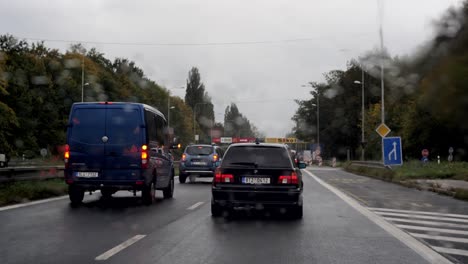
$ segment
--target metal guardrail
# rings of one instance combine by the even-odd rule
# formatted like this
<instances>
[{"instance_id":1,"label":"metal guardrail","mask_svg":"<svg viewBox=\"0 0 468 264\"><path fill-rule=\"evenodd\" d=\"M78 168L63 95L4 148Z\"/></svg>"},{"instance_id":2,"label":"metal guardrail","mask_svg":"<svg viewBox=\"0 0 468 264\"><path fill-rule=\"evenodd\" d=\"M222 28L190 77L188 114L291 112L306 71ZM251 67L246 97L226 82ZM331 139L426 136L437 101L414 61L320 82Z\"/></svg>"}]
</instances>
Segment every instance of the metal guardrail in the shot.
<instances>
[{"instance_id":1,"label":"metal guardrail","mask_svg":"<svg viewBox=\"0 0 468 264\"><path fill-rule=\"evenodd\" d=\"M385 169L389 167L387 166L385 166L382 162L376 161L351 161L351 166L358 166L365 167L376 168Z\"/></svg>"},{"instance_id":2,"label":"metal guardrail","mask_svg":"<svg viewBox=\"0 0 468 264\"><path fill-rule=\"evenodd\" d=\"M63 178L64 176L63 171L65 166L61 165L57 165L55 166L20 166L14 167L0 168L0 183L5 182L17 181L32 180L38 180L58 178ZM174 166L178 168L180 161L174 161Z\"/></svg>"},{"instance_id":3,"label":"metal guardrail","mask_svg":"<svg viewBox=\"0 0 468 264\"><path fill-rule=\"evenodd\" d=\"M20 181L29 180L37 180L57 178L62 178L63 174L64 166L60 165L61 166L26 166L14 167L0 168L0 182Z\"/></svg>"}]
</instances>

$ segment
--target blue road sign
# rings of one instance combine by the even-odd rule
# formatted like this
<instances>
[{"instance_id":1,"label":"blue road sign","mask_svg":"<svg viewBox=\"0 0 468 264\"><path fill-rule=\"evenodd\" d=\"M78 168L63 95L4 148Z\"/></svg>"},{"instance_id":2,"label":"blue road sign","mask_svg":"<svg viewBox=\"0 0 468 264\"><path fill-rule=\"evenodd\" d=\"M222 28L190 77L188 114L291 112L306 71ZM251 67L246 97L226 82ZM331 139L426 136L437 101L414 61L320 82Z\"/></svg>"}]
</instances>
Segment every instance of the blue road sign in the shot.
<instances>
[{"instance_id":1,"label":"blue road sign","mask_svg":"<svg viewBox=\"0 0 468 264\"><path fill-rule=\"evenodd\" d=\"M382 138L383 155L384 165L401 165L403 164L402 155L402 149L401 138L399 137L384 137L386 138Z\"/></svg>"}]
</instances>

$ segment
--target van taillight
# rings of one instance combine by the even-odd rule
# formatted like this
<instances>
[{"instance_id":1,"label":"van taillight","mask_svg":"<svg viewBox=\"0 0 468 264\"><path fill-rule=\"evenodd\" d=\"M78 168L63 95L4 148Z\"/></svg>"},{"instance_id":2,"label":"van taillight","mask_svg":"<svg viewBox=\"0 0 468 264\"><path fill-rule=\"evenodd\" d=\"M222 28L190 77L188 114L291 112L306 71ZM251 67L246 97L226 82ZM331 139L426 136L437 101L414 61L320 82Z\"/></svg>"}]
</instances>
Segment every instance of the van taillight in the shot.
<instances>
[{"instance_id":1,"label":"van taillight","mask_svg":"<svg viewBox=\"0 0 468 264\"><path fill-rule=\"evenodd\" d=\"M141 148L141 160L142 168L145 169L148 167L148 154L147 149L148 149L147 145L143 145Z\"/></svg>"},{"instance_id":2,"label":"van taillight","mask_svg":"<svg viewBox=\"0 0 468 264\"><path fill-rule=\"evenodd\" d=\"M66 145L65 146L64 158L65 168L68 168L69 161L70 155L70 148L68 144Z\"/></svg>"},{"instance_id":3,"label":"van taillight","mask_svg":"<svg viewBox=\"0 0 468 264\"><path fill-rule=\"evenodd\" d=\"M214 154L216 155L213 155L213 162L219 161L218 160L218 155Z\"/></svg>"},{"instance_id":4,"label":"van taillight","mask_svg":"<svg viewBox=\"0 0 468 264\"><path fill-rule=\"evenodd\" d=\"M215 175L214 182L219 183L233 183L234 181L234 176L231 174L227 174L221 173L221 169L218 168L216 171Z\"/></svg>"},{"instance_id":5,"label":"van taillight","mask_svg":"<svg viewBox=\"0 0 468 264\"><path fill-rule=\"evenodd\" d=\"M283 175L279 176L278 181L279 184L298 184L299 182L298 176L297 176L296 172L292 172L291 175Z\"/></svg>"}]
</instances>

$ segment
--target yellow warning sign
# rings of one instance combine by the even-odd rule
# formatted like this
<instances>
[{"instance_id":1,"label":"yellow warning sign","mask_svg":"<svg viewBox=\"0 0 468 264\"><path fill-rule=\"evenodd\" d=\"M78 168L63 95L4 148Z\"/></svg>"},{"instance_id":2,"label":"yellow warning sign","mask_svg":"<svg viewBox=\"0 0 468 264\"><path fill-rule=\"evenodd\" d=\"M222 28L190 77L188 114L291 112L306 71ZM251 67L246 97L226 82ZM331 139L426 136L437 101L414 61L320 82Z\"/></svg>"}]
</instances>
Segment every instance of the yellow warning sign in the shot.
<instances>
[{"instance_id":1,"label":"yellow warning sign","mask_svg":"<svg viewBox=\"0 0 468 264\"><path fill-rule=\"evenodd\" d=\"M376 132L382 137L385 137L390 133L391 129L389 127L382 123L383 124L381 124L376 128Z\"/></svg>"}]
</instances>

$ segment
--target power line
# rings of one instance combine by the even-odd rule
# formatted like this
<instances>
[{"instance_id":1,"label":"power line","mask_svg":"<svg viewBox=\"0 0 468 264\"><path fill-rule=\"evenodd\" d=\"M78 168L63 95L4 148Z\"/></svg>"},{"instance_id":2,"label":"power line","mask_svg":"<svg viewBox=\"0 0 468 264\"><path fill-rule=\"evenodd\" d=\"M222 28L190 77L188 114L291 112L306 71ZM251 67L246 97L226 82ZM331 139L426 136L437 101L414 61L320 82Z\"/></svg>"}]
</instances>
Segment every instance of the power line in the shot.
<instances>
[{"instance_id":1,"label":"power line","mask_svg":"<svg viewBox=\"0 0 468 264\"><path fill-rule=\"evenodd\" d=\"M58 43L78 43L100 45L106 45L129 46L227 46L250 45L273 44L283 44L305 42L315 41L319 39L323 39L325 37L321 36L320 37L310 38L297 38L291 39L273 40L251 41L244 41L222 42L186 42L174 43L152 42L107 42L103 41L81 40L52 39L45 38L23 37L19 37L19 38L32 41L57 42ZM373 36L373 33L363 33L361 34L354 34L353 37Z\"/></svg>"}]
</instances>

